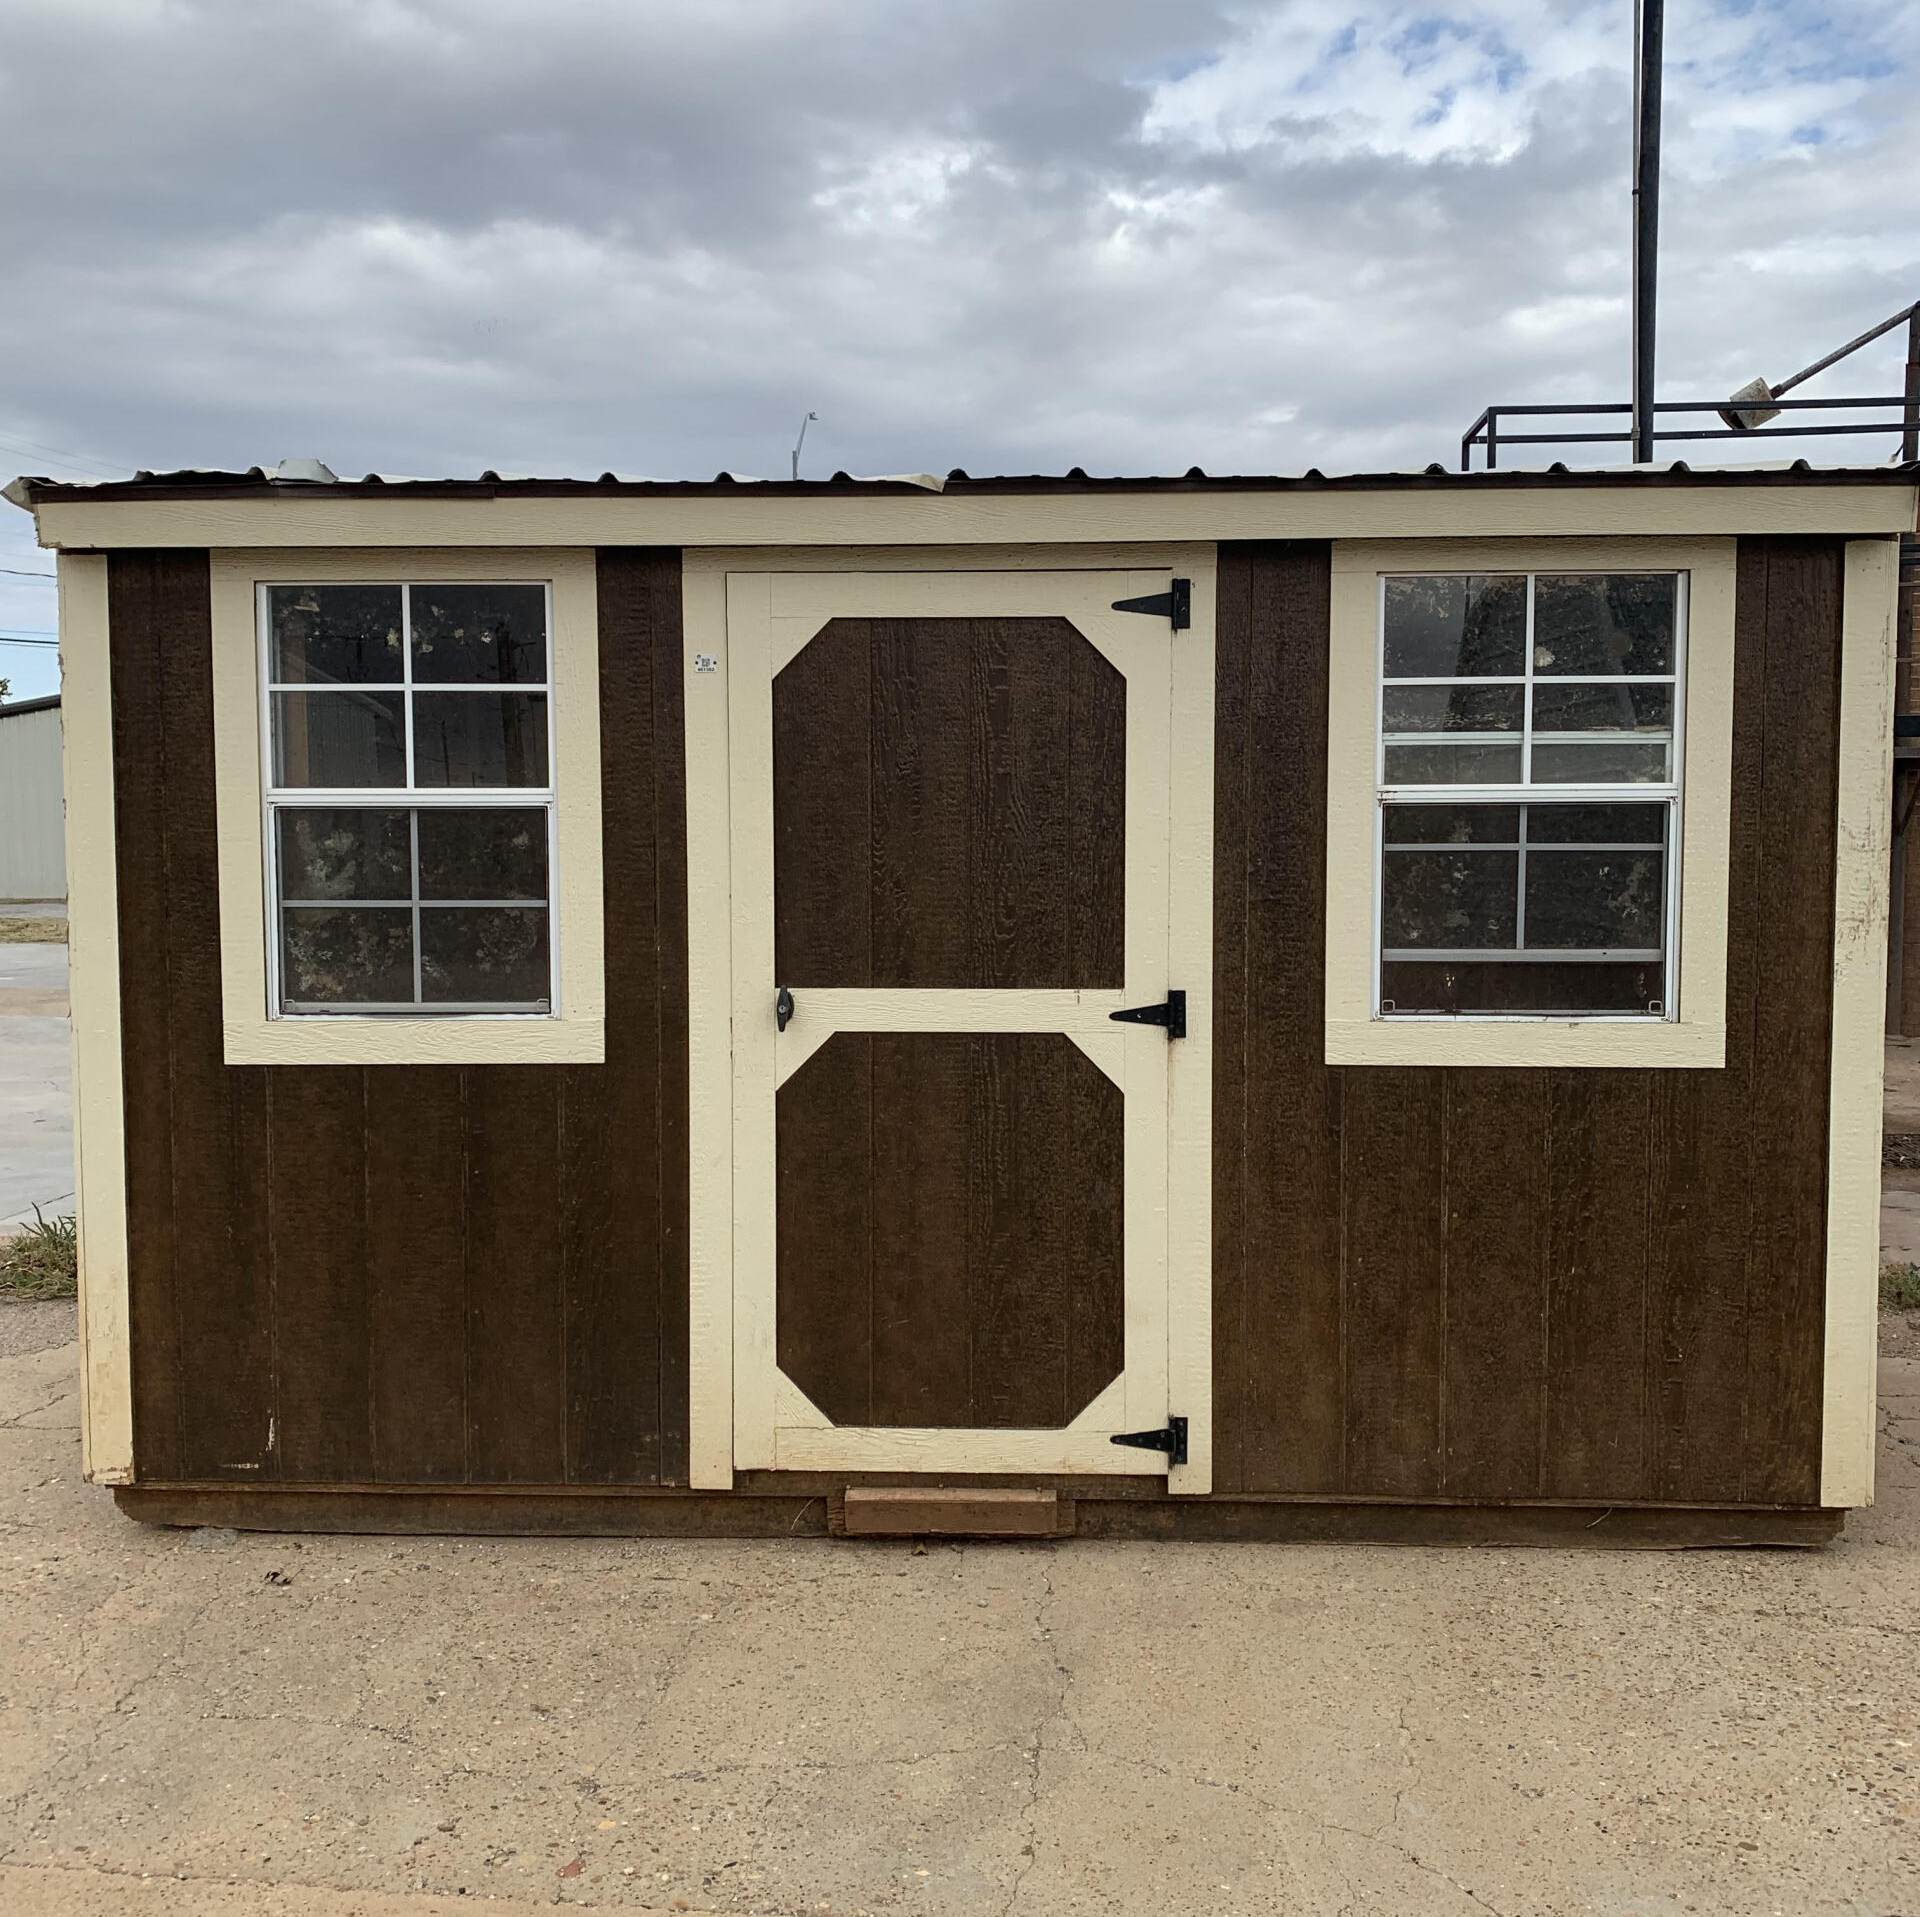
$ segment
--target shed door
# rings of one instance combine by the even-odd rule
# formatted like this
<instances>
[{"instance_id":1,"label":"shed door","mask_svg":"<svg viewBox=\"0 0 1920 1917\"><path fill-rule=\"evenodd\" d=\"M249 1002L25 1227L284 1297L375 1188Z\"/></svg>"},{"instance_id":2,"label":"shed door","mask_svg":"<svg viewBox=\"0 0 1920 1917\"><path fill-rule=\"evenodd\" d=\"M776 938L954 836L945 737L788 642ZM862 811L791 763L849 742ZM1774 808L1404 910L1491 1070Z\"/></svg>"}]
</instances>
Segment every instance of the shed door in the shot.
<instances>
[{"instance_id":1,"label":"shed door","mask_svg":"<svg viewBox=\"0 0 1920 1917\"><path fill-rule=\"evenodd\" d=\"M858 1471L1165 1472L1165 1453L1111 1442L1204 1408L1169 1401L1170 1054L1195 1041L1110 1016L1205 984L1172 975L1170 893L1173 648L1183 640L1166 618L1113 611L1114 600L1166 592L1167 572L730 574L727 595L733 905L735 1465Z\"/></svg>"}]
</instances>

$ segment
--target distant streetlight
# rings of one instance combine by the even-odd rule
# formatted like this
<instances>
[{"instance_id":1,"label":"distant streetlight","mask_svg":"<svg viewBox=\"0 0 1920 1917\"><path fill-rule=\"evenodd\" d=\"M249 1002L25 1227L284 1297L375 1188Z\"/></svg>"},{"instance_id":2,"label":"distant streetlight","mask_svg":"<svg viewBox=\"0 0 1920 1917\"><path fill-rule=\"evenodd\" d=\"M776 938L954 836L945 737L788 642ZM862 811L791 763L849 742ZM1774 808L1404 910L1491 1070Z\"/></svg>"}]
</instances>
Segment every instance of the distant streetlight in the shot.
<instances>
[{"instance_id":1,"label":"distant streetlight","mask_svg":"<svg viewBox=\"0 0 1920 1917\"><path fill-rule=\"evenodd\" d=\"M797 482L800 476L800 458L808 423L818 421L818 412L808 411L801 423L798 436L791 457L791 478Z\"/></svg>"}]
</instances>

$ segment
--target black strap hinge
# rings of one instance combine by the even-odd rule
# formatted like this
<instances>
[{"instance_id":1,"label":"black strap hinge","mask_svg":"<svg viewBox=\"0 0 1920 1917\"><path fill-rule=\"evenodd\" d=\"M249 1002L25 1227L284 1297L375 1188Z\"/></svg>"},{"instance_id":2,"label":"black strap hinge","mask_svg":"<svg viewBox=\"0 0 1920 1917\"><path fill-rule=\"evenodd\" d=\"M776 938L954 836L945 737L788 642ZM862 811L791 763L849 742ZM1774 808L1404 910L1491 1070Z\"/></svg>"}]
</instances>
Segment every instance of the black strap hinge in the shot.
<instances>
[{"instance_id":1,"label":"black strap hinge","mask_svg":"<svg viewBox=\"0 0 1920 1917\"><path fill-rule=\"evenodd\" d=\"M1184 578L1173 578L1168 592L1111 602L1113 610L1167 618L1173 630L1185 630L1191 627L1191 581Z\"/></svg>"},{"instance_id":2,"label":"black strap hinge","mask_svg":"<svg viewBox=\"0 0 1920 1917\"><path fill-rule=\"evenodd\" d=\"M1117 1445L1165 1452L1170 1466L1185 1465L1188 1460L1188 1419L1183 1416L1171 1416L1165 1429L1116 1434L1111 1436L1110 1442Z\"/></svg>"},{"instance_id":3,"label":"black strap hinge","mask_svg":"<svg viewBox=\"0 0 1920 1917\"><path fill-rule=\"evenodd\" d=\"M1127 1008L1110 1013L1110 1019L1119 1022L1165 1026L1170 1040L1187 1036L1186 995L1185 990L1170 990L1165 1001L1155 1005Z\"/></svg>"}]
</instances>

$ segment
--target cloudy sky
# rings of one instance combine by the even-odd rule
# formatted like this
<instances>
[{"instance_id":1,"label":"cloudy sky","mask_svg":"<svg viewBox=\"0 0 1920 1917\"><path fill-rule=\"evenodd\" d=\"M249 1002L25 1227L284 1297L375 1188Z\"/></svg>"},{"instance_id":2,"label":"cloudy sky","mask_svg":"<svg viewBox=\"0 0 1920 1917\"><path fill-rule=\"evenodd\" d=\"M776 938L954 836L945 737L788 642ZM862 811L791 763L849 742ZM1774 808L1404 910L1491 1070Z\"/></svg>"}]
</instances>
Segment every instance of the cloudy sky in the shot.
<instances>
[{"instance_id":1,"label":"cloudy sky","mask_svg":"<svg viewBox=\"0 0 1920 1917\"><path fill-rule=\"evenodd\" d=\"M0 114L7 128L0 466L76 476L318 455L340 472L783 473L800 414L814 408L806 470L1118 471L1364 469L1456 458L1459 433L1486 402L1626 397L1631 0L397 0L0 0ZM1920 294L1920 0L1669 0L1661 392L1689 398L1793 370ZM53 626L49 587L0 571L0 632L36 635ZM1890 337L1827 384L1897 391L1901 350ZM44 569L25 517L0 508L0 568ZM0 645L16 696L52 686L51 654Z\"/></svg>"}]
</instances>

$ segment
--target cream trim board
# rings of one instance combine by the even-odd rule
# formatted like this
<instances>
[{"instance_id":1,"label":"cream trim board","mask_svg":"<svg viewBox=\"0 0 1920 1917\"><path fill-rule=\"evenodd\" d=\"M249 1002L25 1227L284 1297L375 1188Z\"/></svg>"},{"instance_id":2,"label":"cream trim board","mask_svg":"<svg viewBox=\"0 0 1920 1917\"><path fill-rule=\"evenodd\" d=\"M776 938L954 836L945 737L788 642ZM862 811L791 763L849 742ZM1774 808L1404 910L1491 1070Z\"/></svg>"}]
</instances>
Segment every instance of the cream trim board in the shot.
<instances>
[{"instance_id":1,"label":"cream trim board","mask_svg":"<svg viewBox=\"0 0 1920 1917\"><path fill-rule=\"evenodd\" d=\"M1842 639L1831 1050L1823 1426L1820 1501L1826 1507L1863 1506L1873 1501L1885 997L1891 846L1892 730L1898 547L1893 540L1860 540L1846 546Z\"/></svg>"},{"instance_id":2,"label":"cream trim board","mask_svg":"<svg viewBox=\"0 0 1920 1917\"><path fill-rule=\"evenodd\" d=\"M695 564L683 555L683 680L686 745L686 801L689 969L689 1482L695 1490L727 1490L733 1485L733 1133L730 730L725 565Z\"/></svg>"},{"instance_id":3,"label":"cream trim board","mask_svg":"<svg viewBox=\"0 0 1920 1917\"><path fill-rule=\"evenodd\" d=\"M1329 673L1326 946L1326 1061L1331 1064L1717 1068L1724 1065L1726 940L1731 799L1735 540L1594 539L1338 543L1333 550ZM1394 571L1550 570L1672 570L1688 574L1678 847L1679 916L1677 1017L1669 1019L1379 1019L1373 1013L1378 577Z\"/></svg>"},{"instance_id":4,"label":"cream trim board","mask_svg":"<svg viewBox=\"0 0 1920 1917\"><path fill-rule=\"evenodd\" d=\"M1169 1405L1189 1418L1189 1461L1170 1470L1167 1488L1175 1495L1208 1495L1213 1489L1212 1009L1214 900L1214 776L1216 721L1216 557L1210 550L1201 564L1192 564L1192 627L1173 646L1171 699L1171 810L1169 978L1187 992L1187 1039L1169 1047L1168 1328Z\"/></svg>"},{"instance_id":5,"label":"cream trim board","mask_svg":"<svg viewBox=\"0 0 1920 1917\"><path fill-rule=\"evenodd\" d=\"M1223 540L1728 536L1791 533L1866 535L1912 530L1917 505L1914 484L1890 473L1885 484L1828 486L1582 486L1575 480L1519 488L1502 482L1425 488L998 494L924 492L836 497L761 493L747 485L731 496L440 499L310 492L250 499L50 502L35 509L40 543L68 550L118 547L578 547L642 545L768 549L789 546L1135 546Z\"/></svg>"},{"instance_id":6,"label":"cream trim board","mask_svg":"<svg viewBox=\"0 0 1920 1917\"><path fill-rule=\"evenodd\" d=\"M133 1478L128 1244L107 561L104 557L62 555L58 577L68 909L76 1203L78 1225L83 1473L90 1482L122 1485Z\"/></svg>"},{"instance_id":7,"label":"cream trim board","mask_svg":"<svg viewBox=\"0 0 1920 1917\"><path fill-rule=\"evenodd\" d=\"M1115 1448L1105 1429L1084 1430L1077 1424L1058 1430L985 1430L960 1432L939 1428L858 1428L777 1426L774 1437L774 1469L797 1471L887 1471L928 1473L1030 1473L1092 1475L1150 1475L1152 1453Z\"/></svg>"},{"instance_id":8,"label":"cream trim board","mask_svg":"<svg viewBox=\"0 0 1920 1917\"><path fill-rule=\"evenodd\" d=\"M776 1246L775 974L770 574L730 574L726 580L725 639L727 666L732 980L730 1077L733 1171L733 1462L737 1469L774 1468L773 1381L777 1369L774 1281ZM690 974L702 963L690 955Z\"/></svg>"},{"instance_id":9,"label":"cream trim board","mask_svg":"<svg viewBox=\"0 0 1920 1917\"><path fill-rule=\"evenodd\" d=\"M596 561L591 552L545 550L335 551L214 551L211 561L211 607L225 1059L236 1064L601 1063L605 1018ZM441 581L492 579L550 581L556 856L550 904L557 920L558 1012L554 1017L445 1017L394 1015L285 1018L270 1016L267 988L269 923L263 840L258 585L272 581Z\"/></svg>"},{"instance_id":10,"label":"cream trim board","mask_svg":"<svg viewBox=\"0 0 1920 1917\"><path fill-rule=\"evenodd\" d=\"M724 1489L734 1468L798 1468L795 1431L810 1430L805 1457L833 1455L833 1468L864 1468L883 1454L899 1469L1131 1470L1142 1463L1100 1440L1093 1457L1066 1462L1061 1433L938 1433L939 1462L910 1437L817 1431L772 1363L770 1205L736 1201L735 1165L771 1161L771 1099L741 1098L737 1086L765 1048L764 1076L785 1078L853 1011L903 1030L926 1025L936 1009L901 993L856 1009L850 995L796 991L796 1016L782 1045L771 1014L771 923L734 913L752 890L771 901L770 843L738 866L735 824L744 803L757 815L771 798L740 789L738 756L761 759L770 736L774 608L816 621L899 605L917 611L1061 611L1125 670L1149 623L1108 609L1112 598L1158 589L1171 572L1193 579L1193 628L1174 637L1169 726L1193 735L1180 750L1165 726L1155 749L1172 812L1133 837L1159 842L1158 872L1128 876L1171 902L1150 934L1129 926L1128 991L1134 999L1178 981L1188 992L1189 1041L1173 1046L1153 1029L1113 1028L1087 993L1078 1013L1047 1007L1044 1028L1065 1030L1108 1076L1159 1074L1150 1102L1167 1116L1167 1146L1129 1172L1129 1234L1184 1254L1164 1303L1152 1304L1154 1351L1139 1349L1140 1325L1129 1322L1129 1367L1111 1394L1131 1422L1162 1422L1168 1409L1169 1367L1186 1382L1193 1460L1168 1480L1176 1493L1210 1490L1210 1066L1212 735L1214 556L1210 547L1119 549L1106 545L1067 552L1038 547L735 554L724 549L686 553L683 572L688 726L689 910L692 993L692 1483ZM1059 574L1006 589L998 572ZM833 572L833 581L772 580L774 573ZM729 572L742 618L728 631ZM944 572L943 582L900 580L911 572ZM1130 796L1140 780L1130 745ZM973 575L956 596L953 574ZM1036 608L1036 591L1059 602ZM1167 867L1169 837L1181 846Z\"/></svg>"},{"instance_id":11,"label":"cream trim board","mask_svg":"<svg viewBox=\"0 0 1920 1917\"><path fill-rule=\"evenodd\" d=\"M1127 1036L1116 1031L1110 1015L1128 1002L1124 990L805 988L793 994L794 1011L785 1032L775 1031L775 1088L783 1084L836 1033L1007 1032L1055 1031L1069 1037L1117 1084L1125 1085L1120 1055L1106 1042Z\"/></svg>"}]
</instances>

